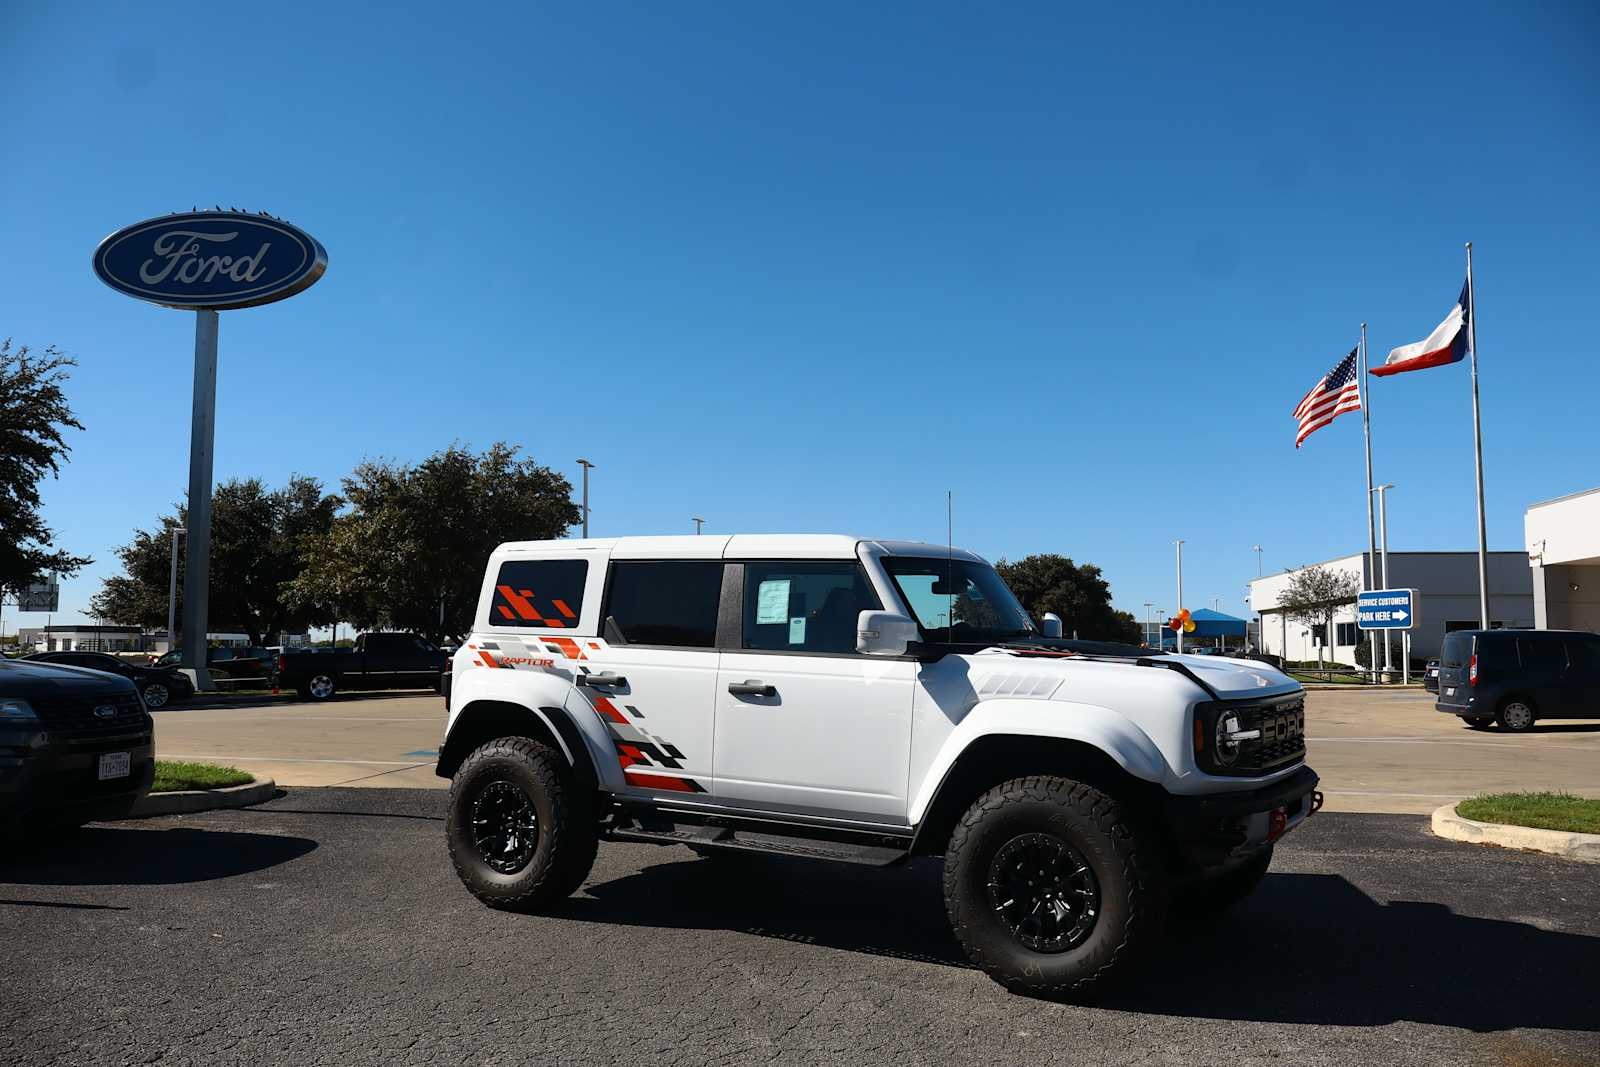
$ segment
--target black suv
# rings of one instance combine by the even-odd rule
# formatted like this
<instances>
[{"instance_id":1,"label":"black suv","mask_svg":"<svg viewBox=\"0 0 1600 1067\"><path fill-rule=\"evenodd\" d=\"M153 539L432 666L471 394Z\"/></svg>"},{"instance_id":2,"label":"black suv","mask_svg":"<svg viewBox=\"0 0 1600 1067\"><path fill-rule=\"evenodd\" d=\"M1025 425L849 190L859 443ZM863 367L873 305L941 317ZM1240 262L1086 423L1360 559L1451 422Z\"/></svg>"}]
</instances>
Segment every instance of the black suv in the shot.
<instances>
[{"instance_id":1,"label":"black suv","mask_svg":"<svg viewBox=\"0 0 1600 1067\"><path fill-rule=\"evenodd\" d=\"M187 677L174 668L135 665L103 652L83 651L54 651L31 654L22 658L28 661L42 662L89 668L121 675L133 681L141 696L147 709L159 709L175 701L191 698L194 694L194 687Z\"/></svg>"},{"instance_id":2,"label":"black suv","mask_svg":"<svg viewBox=\"0 0 1600 1067\"><path fill-rule=\"evenodd\" d=\"M1600 718L1600 634L1576 631L1498 629L1456 631L1446 635L1441 649L1436 710L1462 717L1470 727L1482 729L1497 721L1503 729L1514 732L1527 731L1538 718Z\"/></svg>"},{"instance_id":3,"label":"black suv","mask_svg":"<svg viewBox=\"0 0 1600 1067\"><path fill-rule=\"evenodd\" d=\"M17 660L0 660L0 837L32 836L75 827L91 820L123 817L150 787L154 776L153 723L130 679L81 668Z\"/></svg>"}]
</instances>

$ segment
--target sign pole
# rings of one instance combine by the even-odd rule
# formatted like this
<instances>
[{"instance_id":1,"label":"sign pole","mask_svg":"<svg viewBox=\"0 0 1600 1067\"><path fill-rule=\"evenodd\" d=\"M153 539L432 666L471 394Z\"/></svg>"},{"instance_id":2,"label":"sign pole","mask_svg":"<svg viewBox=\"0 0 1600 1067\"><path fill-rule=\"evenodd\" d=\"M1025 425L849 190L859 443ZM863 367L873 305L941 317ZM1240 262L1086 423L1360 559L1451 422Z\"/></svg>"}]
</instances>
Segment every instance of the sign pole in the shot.
<instances>
[{"instance_id":1,"label":"sign pole","mask_svg":"<svg viewBox=\"0 0 1600 1067\"><path fill-rule=\"evenodd\" d=\"M181 665L194 681L197 691L213 690L206 663L206 644L208 629L208 597L216 386L219 318L216 310L196 311L195 357L187 520L188 540L185 568Z\"/></svg>"}]
</instances>

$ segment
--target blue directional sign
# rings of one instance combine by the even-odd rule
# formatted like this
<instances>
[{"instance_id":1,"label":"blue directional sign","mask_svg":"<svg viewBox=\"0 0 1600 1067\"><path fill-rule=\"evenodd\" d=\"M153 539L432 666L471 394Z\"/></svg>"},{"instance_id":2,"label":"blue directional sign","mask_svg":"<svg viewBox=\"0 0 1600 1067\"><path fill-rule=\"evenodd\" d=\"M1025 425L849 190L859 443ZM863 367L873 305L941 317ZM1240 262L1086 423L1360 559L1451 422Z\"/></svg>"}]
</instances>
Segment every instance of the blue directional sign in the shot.
<instances>
[{"instance_id":1,"label":"blue directional sign","mask_svg":"<svg viewBox=\"0 0 1600 1067\"><path fill-rule=\"evenodd\" d=\"M1392 589L1360 592L1357 599L1357 625L1360 630L1410 630L1415 626L1420 599L1416 589Z\"/></svg>"}]
</instances>

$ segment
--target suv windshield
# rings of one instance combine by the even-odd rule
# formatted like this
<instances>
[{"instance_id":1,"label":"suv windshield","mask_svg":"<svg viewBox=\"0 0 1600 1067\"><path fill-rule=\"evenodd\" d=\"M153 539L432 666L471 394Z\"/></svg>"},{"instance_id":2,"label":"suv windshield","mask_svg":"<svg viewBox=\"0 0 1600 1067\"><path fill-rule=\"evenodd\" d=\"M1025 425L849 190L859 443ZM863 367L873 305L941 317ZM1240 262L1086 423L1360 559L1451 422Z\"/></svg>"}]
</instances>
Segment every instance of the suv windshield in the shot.
<instances>
[{"instance_id":1,"label":"suv windshield","mask_svg":"<svg viewBox=\"0 0 1600 1067\"><path fill-rule=\"evenodd\" d=\"M990 565L962 560L925 557L888 557L883 563L916 619L927 641L957 644L1001 642L1035 634L1034 624L1010 590Z\"/></svg>"}]
</instances>

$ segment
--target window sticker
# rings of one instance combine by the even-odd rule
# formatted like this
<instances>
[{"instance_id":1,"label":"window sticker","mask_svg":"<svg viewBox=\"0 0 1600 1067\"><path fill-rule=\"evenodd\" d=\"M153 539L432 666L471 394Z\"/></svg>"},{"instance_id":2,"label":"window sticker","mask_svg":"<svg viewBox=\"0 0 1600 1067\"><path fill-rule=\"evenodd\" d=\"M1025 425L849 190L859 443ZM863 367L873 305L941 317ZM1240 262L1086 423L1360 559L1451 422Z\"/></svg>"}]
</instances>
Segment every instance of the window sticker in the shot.
<instances>
[{"instance_id":1,"label":"window sticker","mask_svg":"<svg viewBox=\"0 0 1600 1067\"><path fill-rule=\"evenodd\" d=\"M789 644L794 645L805 644L806 617L795 617L789 619Z\"/></svg>"},{"instance_id":2,"label":"window sticker","mask_svg":"<svg viewBox=\"0 0 1600 1067\"><path fill-rule=\"evenodd\" d=\"M788 617L791 579L770 579L760 583L758 587L755 624L759 625L768 624L783 624Z\"/></svg>"}]
</instances>

